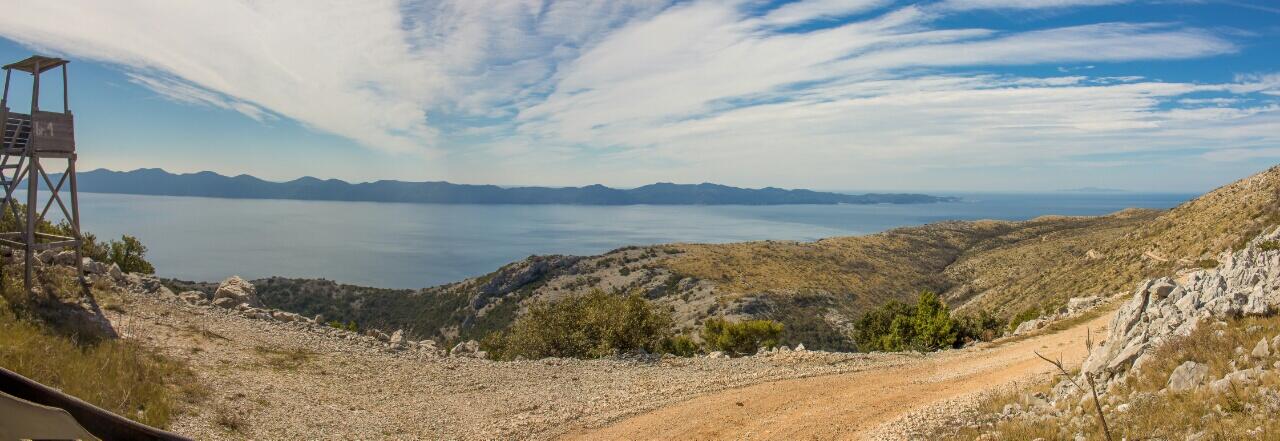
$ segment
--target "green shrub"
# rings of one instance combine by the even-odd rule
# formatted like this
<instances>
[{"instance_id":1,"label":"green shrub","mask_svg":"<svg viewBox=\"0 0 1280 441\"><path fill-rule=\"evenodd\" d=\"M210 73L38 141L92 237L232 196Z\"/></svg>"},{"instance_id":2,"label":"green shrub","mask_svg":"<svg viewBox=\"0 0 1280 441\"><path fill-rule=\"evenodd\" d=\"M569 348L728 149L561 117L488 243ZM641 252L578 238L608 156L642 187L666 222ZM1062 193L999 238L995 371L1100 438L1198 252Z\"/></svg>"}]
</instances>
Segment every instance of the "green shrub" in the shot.
<instances>
[{"instance_id":1,"label":"green shrub","mask_svg":"<svg viewBox=\"0 0 1280 441\"><path fill-rule=\"evenodd\" d=\"M899 350L899 345L892 342L894 331L894 322L897 317L914 315L914 307L895 300L892 300L863 314L855 325L854 339L860 351Z\"/></svg>"},{"instance_id":2,"label":"green shrub","mask_svg":"<svg viewBox=\"0 0 1280 441\"><path fill-rule=\"evenodd\" d=\"M1196 261L1196 266L1203 269L1209 269L1216 268L1219 264L1218 260L1212 259L1201 259Z\"/></svg>"},{"instance_id":3,"label":"green shrub","mask_svg":"<svg viewBox=\"0 0 1280 441\"><path fill-rule=\"evenodd\" d=\"M748 320L733 322L720 318L709 318L704 323L702 337L707 346L712 349L740 355L753 354L761 348L769 348L777 345L784 329L781 323L770 320Z\"/></svg>"},{"instance_id":4,"label":"green shrub","mask_svg":"<svg viewBox=\"0 0 1280 441\"><path fill-rule=\"evenodd\" d=\"M336 320L332 320L327 323L330 327L342 330L345 330L353 332L358 332L359 328L356 322L352 321L345 323Z\"/></svg>"},{"instance_id":5,"label":"green shrub","mask_svg":"<svg viewBox=\"0 0 1280 441\"><path fill-rule=\"evenodd\" d=\"M1275 250L1280 249L1280 241L1272 240L1268 240L1266 241L1262 241L1259 245L1259 249L1263 251L1271 251Z\"/></svg>"},{"instance_id":6,"label":"green shrub","mask_svg":"<svg viewBox=\"0 0 1280 441\"><path fill-rule=\"evenodd\" d=\"M1004 321L993 315L988 310L983 310L975 315L968 315L959 317L956 321L958 332L957 343L963 343L969 341L991 341L999 337L1006 324Z\"/></svg>"},{"instance_id":7,"label":"green shrub","mask_svg":"<svg viewBox=\"0 0 1280 441\"><path fill-rule=\"evenodd\" d=\"M596 358L612 355L617 352L637 351L659 352L671 335L674 322L669 311L654 306L638 294L618 295L597 290L585 295L570 297L554 302L536 301L505 330L491 334L482 341L482 347L497 359L513 359L519 357L530 359L549 357Z\"/></svg>"},{"instance_id":8,"label":"green shrub","mask_svg":"<svg viewBox=\"0 0 1280 441\"><path fill-rule=\"evenodd\" d=\"M863 315L856 324L855 339L862 351L896 351L909 350L928 351L952 347L957 343L961 328L950 316L947 306L932 291L922 291L915 306L892 301Z\"/></svg>"},{"instance_id":9,"label":"green shrub","mask_svg":"<svg viewBox=\"0 0 1280 441\"><path fill-rule=\"evenodd\" d=\"M675 335L662 341L661 348L661 352L670 354L681 357L690 357L696 355L700 349L699 345L691 338L685 335Z\"/></svg>"},{"instance_id":10,"label":"green shrub","mask_svg":"<svg viewBox=\"0 0 1280 441\"><path fill-rule=\"evenodd\" d=\"M1012 332L1014 330L1020 325L1025 322L1039 317L1042 315L1042 311L1038 308L1032 307L1015 314L1009 321L1007 327L1008 331Z\"/></svg>"},{"instance_id":11,"label":"green shrub","mask_svg":"<svg viewBox=\"0 0 1280 441\"><path fill-rule=\"evenodd\" d=\"M114 241L109 242L109 255L107 261L118 265L123 272L135 272L149 274L154 274L155 270L152 264L144 259L147 248L135 237L127 235L123 235L120 241Z\"/></svg>"},{"instance_id":12,"label":"green shrub","mask_svg":"<svg viewBox=\"0 0 1280 441\"><path fill-rule=\"evenodd\" d=\"M81 255L100 262L117 264L125 272L137 272L149 274L154 274L155 270L152 264L145 259L147 248L135 237L123 234L120 240L113 240L106 242L100 242L94 234L81 231ZM37 231L50 234L73 237L75 232L71 225L65 220L55 224L47 220L41 220L36 227ZM12 209L5 209L0 215L0 229L7 231L17 231L22 223L15 220ZM16 208L20 211L24 209L24 205L16 203Z\"/></svg>"}]
</instances>

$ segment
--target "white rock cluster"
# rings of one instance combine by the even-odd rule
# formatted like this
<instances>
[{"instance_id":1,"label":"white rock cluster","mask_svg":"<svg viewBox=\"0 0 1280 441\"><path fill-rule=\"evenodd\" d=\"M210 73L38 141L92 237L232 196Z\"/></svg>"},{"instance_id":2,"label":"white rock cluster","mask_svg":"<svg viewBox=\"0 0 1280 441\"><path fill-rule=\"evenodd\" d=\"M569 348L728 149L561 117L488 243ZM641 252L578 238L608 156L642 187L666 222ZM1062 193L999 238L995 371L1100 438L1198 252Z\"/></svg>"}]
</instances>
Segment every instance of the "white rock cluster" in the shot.
<instances>
[{"instance_id":1,"label":"white rock cluster","mask_svg":"<svg viewBox=\"0 0 1280 441\"><path fill-rule=\"evenodd\" d=\"M1018 325L1009 335L1016 336L1024 335L1044 327L1056 321L1078 316L1103 304L1106 299L1102 296L1092 296L1078 297L1069 299L1066 306L1055 313L1026 321Z\"/></svg>"},{"instance_id":2,"label":"white rock cluster","mask_svg":"<svg viewBox=\"0 0 1280 441\"><path fill-rule=\"evenodd\" d=\"M438 356L445 355L432 340L415 341L406 337L403 330L397 330L389 335L379 330L369 329L362 334L328 326L320 316L307 317L294 313L265 307L257 296L255 287L249 282L238 276L232 276L221 282L212 296L200 291L193 290L175 294L155 276L128 272L116 280L129 291L140 294L175 300L195 307L227 309L247 318L300 325L337 338L360 341L390 351L413 351ZM479 352L481 358L485 352Z\"/></svg>"},{"instance_id":3,"label":"white rock cluster","mask_svg":"<svg viewBox=\"0 0 1280 441\"><path fill-rule=\"evenodd\" d=\"M1244 249L1234 253L1224 253L1217 268L1189 273L1183 285L1170 278L1149 280L1140 285L1129 302L1122 306L1113 320L1105 342L1093 350L1083 365L1082 370L1104 381L1119 377L1132 368L1141 366L1151 350L1169 338L1188 335L1203 323L1220 318L1267 314L1280 308L1280 250L1263 250L1262 243L1280 239L1280 229L1255 237ZM1266 342L1260 342L1257 352L1270 351Z\"/></svg>"}]
</instances>

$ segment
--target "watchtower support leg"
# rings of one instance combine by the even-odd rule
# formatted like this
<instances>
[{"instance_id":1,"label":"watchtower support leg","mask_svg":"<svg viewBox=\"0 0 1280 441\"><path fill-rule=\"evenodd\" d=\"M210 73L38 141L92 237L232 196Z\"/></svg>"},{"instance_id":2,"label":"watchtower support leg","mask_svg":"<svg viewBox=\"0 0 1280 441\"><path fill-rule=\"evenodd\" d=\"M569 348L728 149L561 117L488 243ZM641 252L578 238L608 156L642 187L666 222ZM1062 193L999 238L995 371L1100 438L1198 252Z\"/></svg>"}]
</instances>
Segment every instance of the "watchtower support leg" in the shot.
<instances>
[{"instance_id":1,"label":"watchtower support leg","mask_svg":"<svg viewBox=\"0 0 1280 441\"><path fill-rule=\"evenodd\" d=\"M36 241L35 235L37 210L35 208L38 202L37 196L39 184L36 177L40 171L41 165L38 157L32 155L26 172L27 186L27 216L24 227L25 255L25 266L24 279L25 287L29 294L33 294L33 275Z\"/></svg>"},{"instance_id":2,"label":"watchtower support leg","mask_svg":"<svg viewBox=\"0 0 1280 441\"><path fill-rule=\"evenodd\" d=\"M80 218L78 206L78 191L76 179L76 163L77 157L73 154L68 159L68 168L66 173L69 177L70 181L71 217L71 223L76 241L75 249L76 265L80 281L87 286L88 282L84 269L82 251L84 244L84 239L81 232L80 225Z\"/></svg>"}]
</instances>

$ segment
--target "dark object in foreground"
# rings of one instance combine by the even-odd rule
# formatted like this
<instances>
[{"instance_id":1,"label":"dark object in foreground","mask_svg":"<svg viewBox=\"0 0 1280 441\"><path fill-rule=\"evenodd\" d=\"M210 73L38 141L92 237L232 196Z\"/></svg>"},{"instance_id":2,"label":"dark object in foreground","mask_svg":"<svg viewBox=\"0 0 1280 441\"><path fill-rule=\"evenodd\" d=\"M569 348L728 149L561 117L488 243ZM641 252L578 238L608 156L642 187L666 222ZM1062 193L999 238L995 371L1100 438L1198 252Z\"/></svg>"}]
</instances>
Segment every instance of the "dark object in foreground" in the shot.
<instances>
[{"instance_id":1,"label":"dark object in foreground","mask_svg":"<svg viewBox=\"0 0 1280 441\"><path fill-rule=\"evenodd\" d=\"M138 423L36 382L4 368L0 368L0 391L15 397L35 403L65 410L86 430L102 440L189 440L188 438Z\"/></svg>"}]
</instances>

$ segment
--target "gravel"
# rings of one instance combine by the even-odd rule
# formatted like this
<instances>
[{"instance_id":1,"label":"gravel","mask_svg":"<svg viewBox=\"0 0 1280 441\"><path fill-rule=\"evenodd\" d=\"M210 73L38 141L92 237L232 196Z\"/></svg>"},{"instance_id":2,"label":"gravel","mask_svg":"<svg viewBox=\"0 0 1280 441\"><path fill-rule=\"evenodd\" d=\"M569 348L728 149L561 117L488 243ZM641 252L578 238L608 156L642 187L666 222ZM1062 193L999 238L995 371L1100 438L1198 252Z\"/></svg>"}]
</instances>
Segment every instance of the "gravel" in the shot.
<instances>
[{"instance_id":1,"label":"gravel","mask_svg":"<svg viewBox=\"0 0 1280 441\"><path fill-rule=\"evenodd\" d=\"M205 401L192 404L171 425L173 431L199 439L287 438L480 439L546 439L575 430L600 426L611 421L713 391L776 380L856 371L898 363L902 355L830 353L815 351L778 351L752 358L622 358L595 360L553 359L505 362L468 358L447 358L430 351L392 350L377 340L307 323L252 319L228 309L188 304L175 296L143 293L123 293L123 309L107 314L123 338L134 340L188 364L212 393Z\"/></svg>"}]
</instances>

